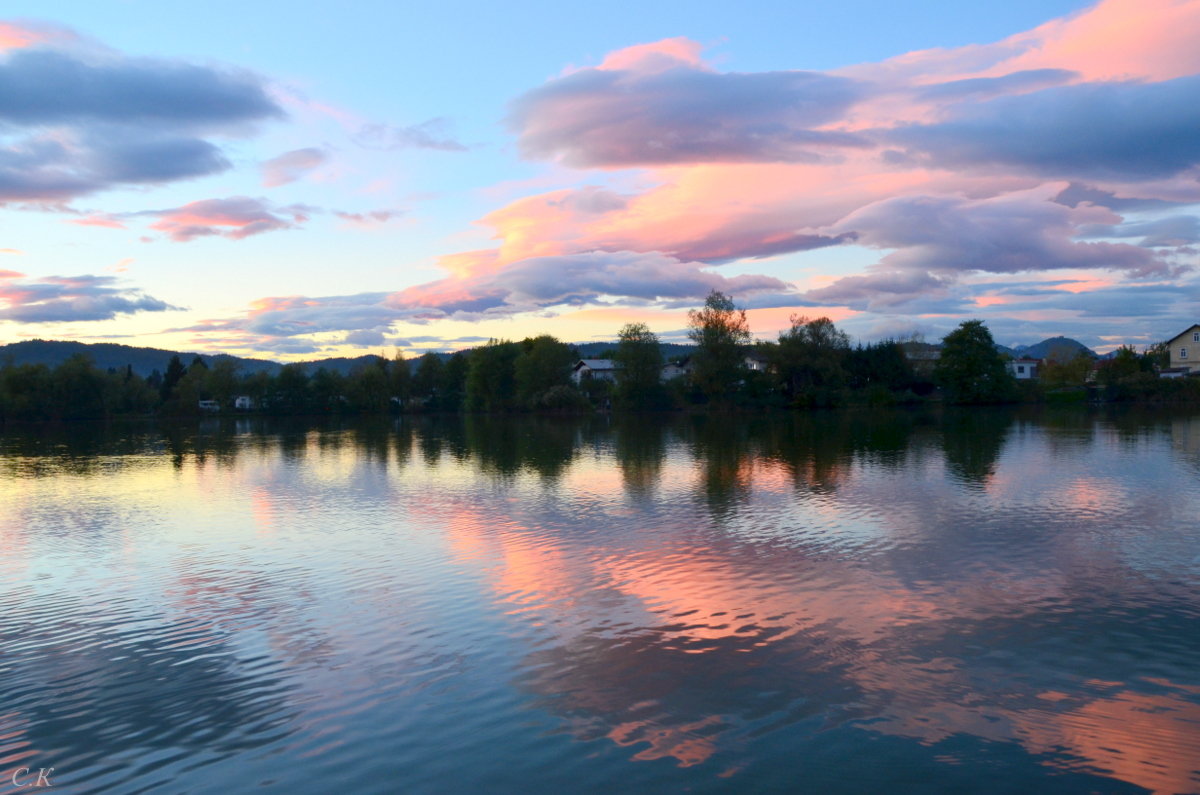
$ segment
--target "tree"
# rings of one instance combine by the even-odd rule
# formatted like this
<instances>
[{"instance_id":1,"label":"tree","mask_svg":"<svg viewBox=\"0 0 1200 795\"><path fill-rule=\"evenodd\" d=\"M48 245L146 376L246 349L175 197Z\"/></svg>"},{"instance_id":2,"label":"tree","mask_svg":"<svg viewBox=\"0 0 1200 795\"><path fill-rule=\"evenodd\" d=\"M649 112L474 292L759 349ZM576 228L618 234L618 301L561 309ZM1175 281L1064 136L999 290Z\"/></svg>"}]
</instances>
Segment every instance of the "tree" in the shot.
<instances>
[{"instance_id":1,"label":"tree","mask_svg":"<svg viewBox=\"0 0 1200 795\"><path fill-rule=\"evenodd\" d=\"M231 359L223 358L217 360L207 374L207 390L222 408L230 408L235 394L238 389L237 364Z\"/></svg>"},{"instance_id":2,"label":"tree","mask_svg":"<svg viewBox=\"0 0 1200 795\"><path fill-rule=\"evenodd\" d=\"M450 357L441 369L437 382L438 397L437 408L444 411L459 411L462 407L465 394L467 375L469 366L467 355L460 351Z\"/></svg>"},{"instance_id":3,"label":"tree","mask_svg":"<svg viewBox=\"0 0 1200 795\"><path fill-rule=\"evenodd\" d=\"M575 355L569 346L548 335L542 335L536 338L524 340L521 344L522 349L514 364L515 389L517 401L522 407L531 408L536 407L546 394L557 387L570 388L570 374Z\"/></svg>"},{"instance_id":4,"label":"tree","mask_svg":"<svg viewBox=\"0 0 1200 795\"><path fill-rule=\"evenodd\" d=\"M513 342L492 339L486 345L472 351L469 358L466 385L466 402L468 410L493 412L511 410L516 403L515 362L521 351L521 346Z\"/></svg>"},{"instance_id":5,"label":"tree","mask_svg":"<svg viewBox=\"0 0 1200 795\"><path fill-rule=\"evenodd\" d=\"M987 403L1004 402L1014 399L1016 384L995 344L990 332L982 320L970 320L963 323L944 338L940 356L934 370L935 381L944 390L947 400L954 403Z\"/></svg>"},{"instance_id":6,"label":"tree","mask_svg":"<svg viewBox=\"0 0 1200 795\"><path fill-rule=\"evenodd\" d=\"M1069 355L1065 350L1058 352L1057 356L1050 354L1044 364L1039 375L1042 382L1050 388L1071 387L1084 386L1094 363L1093 358L1085 351L1072 349Z\"/></svg>"},{"instance_id":7,"label":"tree","mask_svg":"<svg viewBox=\"0 0 1200 795\"><path fill-rule=\"evenodd\" d=\"M849 352L849 337L827 317L812 319L794 314L791 318L791 327L780 335L778 345L774 352L776 359L775 365L785 390L795 403L807 405L829 405L836 402L834 392L844 386L846 379L845 363Z\"/></svg>"},{"instance_id":8,"label":"tree","mask_svg":"<svg viewBox=\"0 0 1200 795\"><path fill-rule=\"evenodd\" d=\"M1145 369L1149 371L1149 361L1144 357L1140 356L1132 346L1126 345L1118 348L1110 359L1101 362L1098 373L1098 378L1103 385L1112 386L1125 379L1136 376Z\"/></svg>"},{"instance_id":9,"label":"tree","mask_svg":"<svg viewBox=\"0 0 1200 795\"><path fill-rule=\"evenodd\" d=\"M419 359L417 368L411 387L413 397L427 405L435 398L440 386L440 380L442 376L443 364L441 357L436 353L428 352Z\"/></svg>"},{"instance_id":10,"label":"tree","mask_svg":"<svg viewBox=\"0 0 1200 795\"><path fill-rule=\"evenodd\" d=\"M389 369L391 396L399 399L401 406L406 405L411 395L412 389L412 371L401 350L397 349Z\"/></svg>"},{"instance_id":11,"label":"tree","mask_svg":"<svg viewBox=\"0 0 1200 795\"><path fill-rule=\"evenodd\" d=\"M387 360L382 357L375 357L372 362L352 372L346 383L347 396L354 410L365 413L383 413L389 409L390 388Z\"/></svg>"},{"instance_id":12,"label":"tree","mask_svg":"<svg viewBox=\"0 0 1200 795\"><path fill-rule=\"evenodd\" d=\"M618 333L618 344L612 359L619 365L615 394L617 405L624 409L649 410L666 408L668 401L668 393L662 383L663 358L658 338L645 323L626 324Z\"/></svg>"},{"instance_id":13,"label":"tree","mask_svg":"<svg viewBox=\"0 0 1200 795\"><path fill-rule=\"evenodd\" d=\"M741 349L752 341L745 311L737 308L730 297L714 289L708 296L702 309L689 311L689 337L697 346L693 359L693 380L709 400L725 401L730 397L743 377L745 368Z\"/></svg>"},{"instance_id":14,"label":"tree","mask_svg":"<svg viewBox=\"0 0 1200 795\"><path fill-rule=\"evenodd\" d=\"M182 363L178 355L173 355L170 360L167 369L160 386L160 396L162 401L165 402L170 399L176 387L187 371L185 367Z\"/></svg>"},{"instance_id":15,"label":"tree","mask_svg":"<svg viewBox=\"0 0 1200 795\"><path fill-rule=\"evenodd\" d=\"M278 412L292 414L301 414L307 411L309 407L309 378L303 365L298 363L284 365L275 379L272 405Z\"/></svg>"}]
</instances>

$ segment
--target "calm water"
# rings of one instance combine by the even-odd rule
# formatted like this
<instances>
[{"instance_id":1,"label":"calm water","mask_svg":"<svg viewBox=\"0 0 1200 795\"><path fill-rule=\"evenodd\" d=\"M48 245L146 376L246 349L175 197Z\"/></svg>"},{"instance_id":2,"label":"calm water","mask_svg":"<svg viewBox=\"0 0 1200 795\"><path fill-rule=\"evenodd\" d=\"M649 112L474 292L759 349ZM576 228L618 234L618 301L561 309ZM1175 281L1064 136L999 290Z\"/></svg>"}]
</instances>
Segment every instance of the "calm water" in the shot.
<instances>
[{"instance_id":1,"label":"calm water","mask_svg":"<svg viewBox=\"0 0 1200 795\"><path fill-rule=\"evenodd\" d=\"M738 791L871 792L1200 792L1200 415L1068 414L824 414L776 419L384 422L321 427L241 421L174 428L77 426L0 434L0 793L13 792L12 771L53 767L54 792L285 793Z\"/></svg>"}]
</instances>

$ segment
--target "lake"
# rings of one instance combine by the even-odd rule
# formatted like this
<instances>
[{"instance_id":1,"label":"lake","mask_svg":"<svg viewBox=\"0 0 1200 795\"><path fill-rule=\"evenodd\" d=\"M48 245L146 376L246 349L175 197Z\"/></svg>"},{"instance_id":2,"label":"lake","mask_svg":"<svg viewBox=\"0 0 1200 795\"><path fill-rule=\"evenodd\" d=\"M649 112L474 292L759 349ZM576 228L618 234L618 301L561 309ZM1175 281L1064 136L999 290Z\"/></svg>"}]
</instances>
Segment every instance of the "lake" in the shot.
<instances>
[{"instance_id":1,"label":"lake","mask_svg":"<svg viewBox=\"0 0 1200 795\"><path fill-rule=\"evenodd\" d=\"M29 792L43 768L56 793L601 792L1200 792L1200 414L1077 411L854 412L745 417L427 418L312 424L245 419L182 425L67 425L0 432L0 793Z\"/></svg>"}]
</instances>

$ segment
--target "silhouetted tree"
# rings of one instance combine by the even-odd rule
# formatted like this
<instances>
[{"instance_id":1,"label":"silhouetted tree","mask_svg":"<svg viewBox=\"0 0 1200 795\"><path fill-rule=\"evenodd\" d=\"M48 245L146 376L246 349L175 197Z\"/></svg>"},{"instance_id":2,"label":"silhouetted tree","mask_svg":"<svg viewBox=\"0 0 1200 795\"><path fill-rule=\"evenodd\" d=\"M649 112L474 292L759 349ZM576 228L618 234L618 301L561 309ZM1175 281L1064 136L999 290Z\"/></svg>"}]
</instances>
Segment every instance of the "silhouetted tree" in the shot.
<instances>
[{"instance_id":1,"label":"silhouetted tree","mask_svg":"<svg viewBox=\"0 0 1200 795\"><path fill-rule=\"evenodd\" d=\"M997 350L990 332L982 320L968 320L943 339L941 354L934 371L934 379L944 391L948 401L955 403L992 403L1009 401L1014 398L1016 385L1014 377L1010 374L1001 355Z\"/></svg>"},{"instance_id":2,"label":"silhouetted tree","mask_svg":"<svg viewBox=\"0 0 1200 795\"><path fill-rule=\"evenodd\" d=\"M742 348L752 342L745 311L737 308L730 297L714 289L708 296L702 309L689 311L689 337L697 346L693 358L693 380L708 400L725 401L730 397L742 378L745 370Z\"/></svg>"},{"instance_id":3,"label":"silhouetted tree","mask_svg":"<svg viewBox=\"0 0 1200 795\"><path fill-rule=\"evenodd\" d=\"M488 344L472 351L469 358L466 385L466 407L472 411L510 411L516 403L515 362L521 351L521 347L512 341L490 340Z\"/></svg>"},{"instance_id":4,"label":"silhouetted tree","mask_svg":"<svg viewBox=\"0 0 1200 795\"><path fill-rule=\"evenodd\" d=\"M617 404L620 408L639 410L665 409L669 401L668 393L662 383L663 358L658 338L644 322L625 325L618 334L618 344L612 359L619 365L615 395Z\"/></svg>"}]
</instances>

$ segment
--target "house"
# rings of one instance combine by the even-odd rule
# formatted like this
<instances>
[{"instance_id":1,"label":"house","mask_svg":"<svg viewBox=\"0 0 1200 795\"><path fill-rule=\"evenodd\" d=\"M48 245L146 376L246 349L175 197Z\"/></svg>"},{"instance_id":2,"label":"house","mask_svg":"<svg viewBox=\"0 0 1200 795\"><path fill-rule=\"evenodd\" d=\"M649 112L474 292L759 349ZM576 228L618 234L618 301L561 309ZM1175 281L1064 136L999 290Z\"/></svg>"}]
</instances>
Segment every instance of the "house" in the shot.
<instances>
[{"instance_id":1,"label":"house","mask_svg":"<svg viewBox=\"0 0 1200 795\"><path fill-rule=\"evenodd\" d=\"M1016 379L1021 380L1033 380L1037 379L1043 363L1041 359L1028 358L1022 357L1008 362L1007 366Z\"/></svg>"},{"instance_id":2,"label":"house","mask_svg":"<svg viewBox=\"0 0 1200 795\"><path fill-rule=\"evenodd\" d=\"M240 395L235 398L234 407L237 410L243 411L252 410L254 407L253 399L247 395Z\"/></svg>"},{"instance_id":3,"label":"house","mask_svg":"<svg viewBox=\"0 0 1200 795\"><path fill-rule=\"evenodd\" d=\"M752 371L759 372L765 372L769 366L769 362L765 356L756 352L750 352L745 355L743 361L746 368Z\"/></svg>"},{"instance_id":4,"label":"house","mask_svg":"<svg viewBox=\"0 0 1200 795\"><path fill-rule=\"evenodd\" d=\"M926 378L931 377L940 358L942 346L913 340L900 343L905 356L916 375Z\"/></svg>"},{"instance_id":5,"label":"house","mask_svg":"<svg viewBox=\"0 0 1200 795\"><path fill-rule=\"evenodd\" d=\"M586 378L605 380L611 382L616 382L616 373L620 368L620 364L609 359L582 359L577 362L572 371L571 377L575 384L579 384Z\"/></svg>"},{"instance_id":6,"label":"house","mask_svg":"<svg viewBox=\"0 0 1200 795\"><path fill-rule=\"evenodd\" d=\"M1185 373L1200 372L1200 324L1195 324L1168 341L1169 363L1168 369L1172 371L1181 371ZM1167 370L1162 373L1166 374Z\"/></svg>"},{"instance_id":7,"label":"house","mask_svg":"<svg viewBox=\"0 0 1200 795\"><path fill-rule=\"evenodd\" d=\"M664 382L689 375L692 370L690 361L690 357L686 357L678 362L668 362L663 365L660 374L660 381Z\"/></svg>"},{"instance_id":8,"label":"house","mask_svg":"<svg viewBox=\"0 0 1200 795\"><path fill-rule=\"evenodd\" d=\"M198 400L198 410L210 412L220 412L220 403L215 400Z\"/></svg>"}]
</instances>

